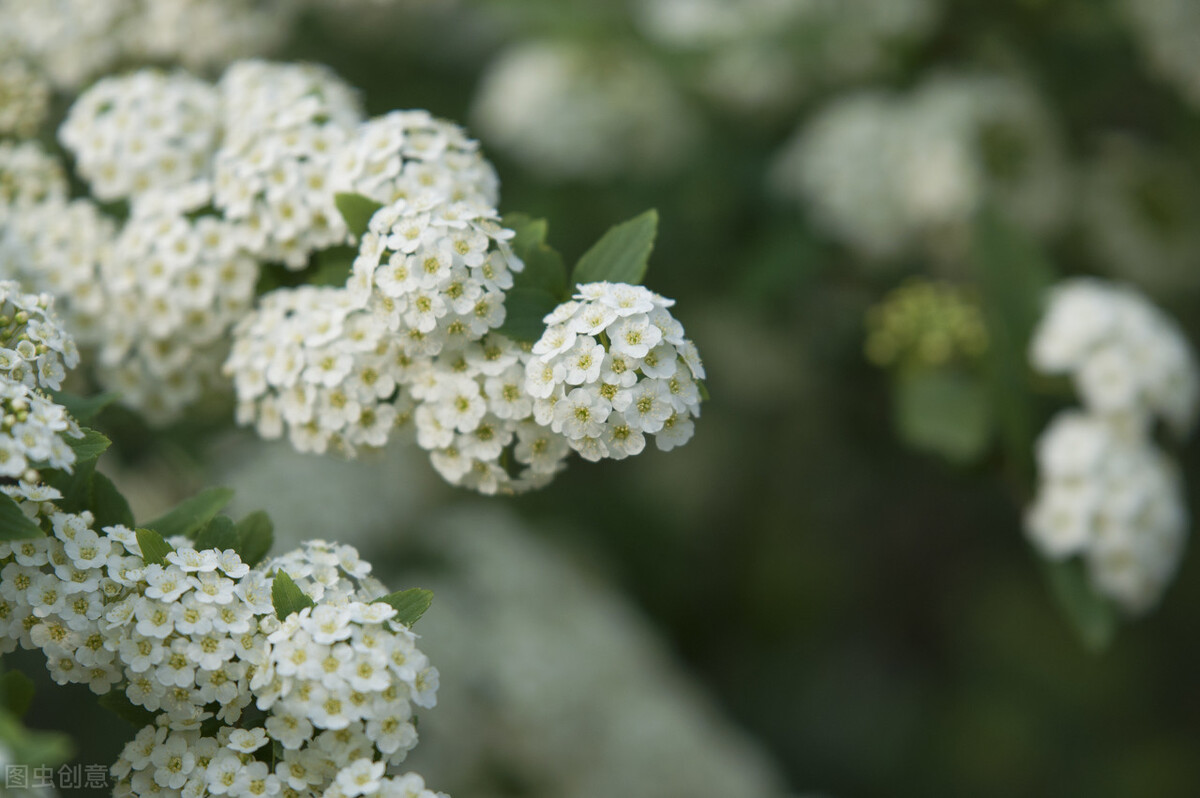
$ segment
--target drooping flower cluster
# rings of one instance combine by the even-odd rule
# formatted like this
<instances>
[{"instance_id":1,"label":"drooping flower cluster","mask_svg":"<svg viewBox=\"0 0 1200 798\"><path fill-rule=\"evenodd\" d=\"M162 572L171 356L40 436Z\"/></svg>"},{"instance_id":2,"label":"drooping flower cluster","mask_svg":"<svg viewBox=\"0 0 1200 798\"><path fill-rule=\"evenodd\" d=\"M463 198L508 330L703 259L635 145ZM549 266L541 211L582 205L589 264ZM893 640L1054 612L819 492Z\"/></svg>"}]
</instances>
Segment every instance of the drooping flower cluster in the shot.
<instances>
[{"instance_id":1,"label":"drooping flower cluster","mask_svg":"<svg viewBox=\"0 0 1200 798\"><path fill-rule=\"evenodd\" d=\"M141 70L122 76L105 78L94 84L75 101L59 132L59 139L74 156L77 171L90 185L94 196L107 201L186 184L207 173L219 136L218 95L210 84L182 72L167 73L154 70Z\"/></svg>"},{"instance_id":2,"label":"drooping flower cluster","mask_svg":"<svg viewBox=\"0 0 1200 798\"><path fill-rule=\"evenodd\" d=\"M489 146L499 149L547 178L598 180L668 172L682 164L693 144L693 113L659 67L636 52L606 49L590 50L568 42L538 41L518 45L500 54L485 74L473 104L472 120Z\"/></svg>"},{"instance_id":3,"label":"drooping flower cluster","mask_svg":"<svg viewBox=\"0 0 1200 798\"><path fill-rule=\"evenodd\" d=\"M1200 371L1188 344L1177 324L1132 288L1093 279L1081 278L1063 282L1052 291L1047 312L1034 336L1030 354L1034 367L1043 373L1070 375L1086 409L1095 414L1124 416L1145 427L1159 417L1181 438L1191 432L1200 399Z\"/></svg>"},{"instance_id":4,"label":"drooping flower cluster","mask_svg":"<svg viewBox=\"0 0 1200 798\"><path fill-rule=\"evenodd\" d=\"M640 286L606 283L580 284L574 301L562 304L546 318L547 330L536 344L526 370L526 392L534 398L534 420L567 437L569 446L588 460L619 459L642 452L647 434L652 434L659 449L669 450L690 440L694 430L692 418L700 416L700 390L697 382L705 373L694 344L684 337L683 328L667 309L675 303Z\"/></svg>"},{"instance_id":5,"label":"drooping flower cluster","mask_svg":"<svg viewBox=\"0 0 1200 798\"><path fill-rule=\"evenodd\" d=\"M1082 277L1057 286L1030 348L1033 367L1048 374L1071 374L1085 410L1063 412L1050 425L1038 443L1037 456L1042 481L1026 522L1027 533L1044 555L1054 560L1083 555L1095 588L1131 613L1144 612L1155 604L1176 570L1187 529L1187 512L1176 466L1154 441L1154 421L1162 419L1177 437L1185 437L1193 427L1200 398L1200 377L1193 354L1175 323L1132 289Z\"/></svg>"},{"instance_id":6,"label":"drooping flower cluster","mask_svg":"<svg viewBox=\"0 0 1200 798\"><path fill-rule=\"evenodd\" d=\"M356 93L327 68L312 64L290 65L251 60L234 64L219 81L226 135L216 156L214 203L227 219L244 229L243 246L254 256L267 261L282 261L291 269L302 269L313 251L341 243L347 239L347 229L334 204L334 192L330 189L334 154L361 119Z\"/></svg>"},{"instance_id":7,"label":"drooping flower cluster","mask_svg":"<svg viewBox=\"0 0 1200 798\"><path fill-rule=\"evenodd\" d=\"M322 453L331 448L351 456L359 446L382 447L394 428L404 423L411 412L411 403L400 387L412 367L401 338L390 333L379 315L358 307L349 292L340 288L304 286L274 291L263 298L260 308L243 319L234 332L235 343L223 370L232 378L237 392L239 424L254 424L262 438L277 438L286 431L293 446L300 451Z\"/></svg>"},{"instance_id":8,"label":"drooping flower cluster","mask_svg":"<svg viewBox=\"0 0 1200 798\"><path fill-rule=\"evenodd\" d=\"M922 245L936 253L959 251L966 227L984 202L991 199L1009 217L1036 233L1051 232L1063 221L1068 184L1056 132L1044 105L1028 86L1004 77L971 74L937 76L923 84L908 98L870 90L840 98L804 127L784 149L771 178L780 194L806 202L822 227L863 254L876 259L892 258Z\"/></svg>"},{"instance_id":9,"label":"drooping flower cluster","mask_svg":"<svg viewBox=\"0 0 1200 798\"><path fill-rule=\"evenodd\" d=\"M402 198L416 205L436 200L464 201L494 208L498 201L498 178L493 167L483 158L477 142L469 138L460 126L437 118L422 110L394 111L362 123L342 145L335 157L332 184L334 191L361 194L384 204L391 204Z\"/></svg>"}]
</instances>

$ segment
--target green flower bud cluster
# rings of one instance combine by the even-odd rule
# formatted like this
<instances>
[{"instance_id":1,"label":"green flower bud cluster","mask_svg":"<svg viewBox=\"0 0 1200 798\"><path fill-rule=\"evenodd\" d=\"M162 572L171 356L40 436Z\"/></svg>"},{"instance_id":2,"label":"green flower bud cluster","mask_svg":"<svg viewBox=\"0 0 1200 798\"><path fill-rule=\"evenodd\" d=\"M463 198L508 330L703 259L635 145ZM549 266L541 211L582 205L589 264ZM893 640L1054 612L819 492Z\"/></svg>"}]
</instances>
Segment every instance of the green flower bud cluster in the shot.
<instances>
[{"instance_id":1,"label":"green flower bud cluster","mask_svg":"<svg viewBox=\"0 0 1200 798\"><path fill-rule=\"evenodd\" d=\"M977 302L960 287L941 281L913 278L889 293L881 302L869 309L866 316L867 334L865 349L866 357L875 365L885 368L937 368L957 362L971 362L985 355L989 345L988 334Z\"/></svg>"}]
</instances>

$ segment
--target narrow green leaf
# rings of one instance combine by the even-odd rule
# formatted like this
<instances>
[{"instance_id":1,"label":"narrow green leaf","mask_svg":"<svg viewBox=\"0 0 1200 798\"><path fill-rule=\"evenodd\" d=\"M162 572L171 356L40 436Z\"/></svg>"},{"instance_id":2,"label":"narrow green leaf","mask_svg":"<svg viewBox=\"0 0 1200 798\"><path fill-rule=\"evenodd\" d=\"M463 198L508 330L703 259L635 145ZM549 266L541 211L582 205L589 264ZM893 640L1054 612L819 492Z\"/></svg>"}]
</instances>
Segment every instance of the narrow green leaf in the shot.
<instances>
[{"instance_id":1,"label":"narrow green leaf","mask_svg":"<svg viewBox=\"0 0 1200 798\"><path fill-rule=\"evenodd\" d=\"M992 416L988 392L980 380L961 372L939 370L900 374L896 382L895 403L895 418L898 434L907 444L917 449L937 454L954 463L963 464L976 460L986 452L992 433Z\"/></svg>"},{"instance_id":2,"label":"narrow green leaf","mask_svg":"<svg viewBox=\"0 0 1200 798\"><path fill-rule=\"evenodd\" d=\"M114 689L98 698L99 705L112 712L122 719L139 729L154 723L154 713L132 703L125 693L118 689Z\"/></svg>"},{"instance_id":3,"label":"narrow green leaf","mask_svg":"<svg viewBox=\"0 0 1200 798\"><path fill-rule=\"evenodd\" d=\"M76 466L96 459L111 445L111 441L104 435L95 430L84 427L82 430L84 434L82 438L73 438L68 436L65 440L74 451L76 456Z\"/></svg>"},{"instance_id":4,"label":"narrow green leaf","mask_svg":"<svg viewBox=\"0 0 1200 798\"><path fill-rule=\"evenodd\" d=\"M361 237L367 230L371 218L378 209L383 205L361 194L349 193L336 193L335 198L335 203L338 210L344 218L351 233L357 237Z\"/></svg>"},{"instance_id":5,"label":"narrow green leaf","mask_svg":"<svg viewBox=\"0 0 1200 798\"><path fill-rule=\"evenodd\" d=\"M1036 414L1029 385L1028 347L1032 333L1040 317L1046 289L1055 281L1055 269L1037 243L988 208L976 218L972 247L973 267L979 284L981 302L989 337L989 350L986 362L998 429L1010 464L1019 480L1030 488L1034 472L1033 445L1036 432Z\"/></svg>"},{"instance_id":6,"label":"narrow green leaf","mask_svg":"<svg viewBox=\"0 0 1200 798\"><path fill-rule=\"evenodd\" d=\"M433 592L427 589L414 588L392 593L375 600L390 605L397 610L397 614L392 620L410 627L426 612L431 605L433 598Z\"/></svg>"},{"instance_id":7,"label":"narrow green leaf","mask_svg":"<svg viewBox=\"0 0 1200 798\"><path fill-rule=\"evenodd\" d=\"M31 705L34 693L34 682L21 671L9 670L0 675L0 705L18 719L25 715Z\"/></svg>"},{"instance_id":8,"label":"narrow green leaf","mask_svg":"<svg viewBox=\"0 0 1200 798\"><path fill-rule=\"evenodd\" d=\"M298 612L304 608L315 606L315 602L305 594L299 588L286 572L279 570L275 575L272 585L272 598L277 617L282 621L294 612Z\"/></svg>"},{"instance_id":9,"label":"narrow green leaf","mask_svg":"<svg viewBox=\"0 0 1200 798\"><path fill-rule=\"evenodd\" d=\"M263 560L273 544L273 523L264 511L257 511L248 515L236 524L236 530L238 537L238 552L244 562L253 567Z\"/></svg>"},{"instance_id":10,"label":"narrow green leaf","mask_svg":"<svg viewBox=\"0 0 1200 798\"><path fill-rule=\"evenodd\" d=\"M633 284L640 284L645 276L657 232L658 215L656 210L652 209L632 219L611 228L578 260L570 281L575 285L603 281Z\"/></svg>"},{"instance_id":11,"label":"narrow green leaf","mask_svg":"<svg viewBox=\"0 0 1200 798\"><path fill-rule=\"evenodd\" d=\"M555 296L545 291L534 288L518 288L514 286L506 295L505 304L505 321L498 331L517 341L530 343L538 341L545 329L544 317L556 308L560 302Z\"/></svg>"},{"instance_id":12,"label":"narrow green leaf","mask_svg":"<svg viewBox=\"0 0 1200 798\"><path fill-rule=\"evenodd\" d=\"M702 401L709 401L711 397L705 381L703 380L696 380L696 382L699 394Z\"/></svg>"},{"instance_id":13,"label":"narrow green leaf","mask_svg":"<svg viewBox=\"0 0 1200 798\"><path fill-rule=\"evenodd\" d=\"M43 537L44 533L37 523L25 515L15 500L0 491L0 540L16 540Z\"/></svg>"},{"instance_id":14,"label":"narrow green leaf","mask_svg":"<svg viewBox=\"0 0 1200 798\"><path fill-rule=\"evenodd\" d=\"M175 550L158 532L151 529L137 528L135 531L137 540L142 553L142 559L148 564L157 564L161 565L166 563L166 555Z\"/></svg>"},{"instance_id":15,"label":"narrow green leaf","mask_svg":"<svg viewBox=\"0 0 1200 798\"><path fill-rule=\"evenodd\" d=\"M1043 561L1043 569L1053 594L1062 612L1083 643L1090 651L1098 653L1104 650L1111 644L1116 632L1118 616L1112 603L1100 596L1092 586L1082 561L1077 559L1064 562Z\"/></svg>"},{"instance_id":16,"label":"narrow green leaf","mask_svg":"<svg viewBox=\"0 0 1200 798\"><path fill-rule=\"evenodd\" d=\"M228 516L218 515L206 524L195 537L195 548L199 550L210 549L216 549L222 551L229 549L237 550L239 539L232 520Z\"/></svg>"},{"instance_id":17,"label":"narrow green leaf","mask_svg":"<svg viewBox=\"0 0 1200 798\"><path fill-rule=\"evenodd\" d=\"M134 517L127 500L123 497L109 478L100 472L95 472L90 482L90 497L89 506L95 518L95 527L98 529L113 525L134 526Z\"/></svg>"},{"instance_id":18,"label":"narrow green leaf","mask_svg":"<svg viewBox=\"0 0 1200 798\"><path fill-rule=\"evenodd\" d=\"M146 524L146 528L155 530L165 537L180 535L192 537L210 521L233 497L235 491L222 487L212 487L182 502L166 514Z\"/></svg>"},{"instance_id":19,"label":"narrow green leaf","mask_svg":"<svg viewBox=\"0 0 1200 798\"><path fill-rule=\"evenodd\" d=\"M72 417L82 424L88 423L105 408L116 401L119 397L119 393L111 392L98 394L86 397L79 396L68 392L58 391L51 394L54 401L65 407Z\"/></svg>"}]
</instances>

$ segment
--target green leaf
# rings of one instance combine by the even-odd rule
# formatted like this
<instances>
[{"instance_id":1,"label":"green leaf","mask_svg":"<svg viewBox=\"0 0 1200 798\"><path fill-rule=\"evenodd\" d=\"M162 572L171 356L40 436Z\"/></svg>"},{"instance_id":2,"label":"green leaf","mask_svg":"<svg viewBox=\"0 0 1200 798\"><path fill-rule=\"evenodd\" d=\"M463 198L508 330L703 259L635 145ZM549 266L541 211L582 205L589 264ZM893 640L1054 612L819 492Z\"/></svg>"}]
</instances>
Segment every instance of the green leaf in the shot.
<instances>
[{"instance_id":1,"label":"green leaf","mask_svg":"<svg viewBox=\"0 0 1200 798\"><path fill-rule=\"evenodd\" d=\"M28 729L13 716L5 712L0 712L0 740L10 751L10 765L43 767L57 765L70 759L73 755L74 747L70 737L66 734Z\"/></svg>"},{"instance_id":2,"label":"green leaf","mask_svg":"<svg viewBox=\"0 0 1200 798\"><path fill-rule=\"evenodd\" d=\"M250 514L237 523L236 530L239 539L238 552L244 562L252 567L261 562L268 552L273 544L273 524L267 514L263 511L257 511Z\"/></svg>"},{"instance_id":3,"label":"green leaf","mask_svg":"<svg viewBox=\"0 0 1200 798\"><path fill-rule=\"evenodd\" d=\"M630 220L615 226L607 232L580 258L571 277L571 281L574 285L602 281L633 284L640 284L644 278L657 233L658 215L656 210L652 209Z\"/></svg>"},{"instance_id":4,"label":"green leaf","mask_svg":"<svg viewBox=\"0 0 1200 798\"><path fill-rule=\"evenodd\" d=\"M427 589L413 588L392 593L375 600L377 602L387 603L397 610L397 614L392 620L410 627L426 612L431 605L433 598L433 592Z\"/></svg>"},{"instance_id":5,"label":"green leaf","mask_svg":"<svg viewBox=\"0 0 1200 798\"><path fill-rule=\"evenodd\" d=\"M119 717L139 729L154 723L155 714L144 708L133 704L124 692L119 689L114 689L98 698L99 705L111 711Z\"/></svg>"},{"instance_id":6,"label":"green leaf","mask_svg":"<svg viewBox=\"0 0 1200 798\"><path fill-rule=\"evenodd\" d=\"M559 299L544 290L514 287L507 292L505 300L505 321L498 331L517 341L530 343L535 342L542 336L546 327L543 319L559 305Z\"/></svg>"},{"instance_id":7,"label":"green leaf","mask_svg":"<svg viewBox=\"0 0 1200 798\"><path fill-rule=\"evenodd\" d=\"M1063 613L1085 646L1091 651L1097 653L1106 649L1111 643L1115 635L1118 618L1117 612L1111 602L1097 594L1089 579L1082 561L1075 559L1067 562L1043 561L1043 569L1054 597Z\"/></svg>"},{"instance_id":8,"label":"green leaf","mask_svg":"<svg viewBox=\"0 0 1200 798\"><path fill-rule=\"evenodd\" d=\"M304 608L315 606L315 602L305 594L299 588L286 572L279 570L275 575L272 585L272 598L277 617L282 621L294 612L298 612Z\"/></svg>"},{"instance_id":9,"label":"green leaf","mask_svg":"<svg viewBox=\"0 0 1200 798\"><path fill-rule=\"evenodd\" d=\"M213 519L219 511L227 505L234 495L234 490L221 487L212 487L182 502L166 514L144 526L154 530L166 537L180 535L192 537Z\"/></svg>"},{"instance_id":10,"label":"green leaf","mask_svg":"<svg viewBox=\"0 0 1200 798\"><path fill-rule=\"evenodd\" d=\"M148 564L157 564L161 565L166 563L166 555L175 550L158 532L151 529L139 528L135 530L137 540L142 553L142 559Z\"/></svg>"},{"instance_id":11,"label":"green leaf","mask_svg":"<svg viewBox=\"0 0 1200 798\"><path fill-rule=\"evenodd\" d=\"M95 472L90 482L90 497L89 506L95 517L94 526L98 529L114 525L121 525L132 528L134 524L134 517L127 500L123 497L109 478L100 472Z\"/></svg>"},{"instance_id":12,"label":"green leaf","mask_svg":"<svg viewBox=\"0 0 1200 798\"><path fill-rule=\"evenodd\" d=\"M0 705L18 719L22 717L27 713L32 701L34 693L34 683L30 678L20 671L10 670L0 674Z\"/></svg>"},{"instance_id":13,"label":"green leaf","mask_svg":"<svg viewBox=\"0 0 1200 798\"><path fill-rule=\"evenodd\" d=\"M51 393L54 402L65 407L70 415L82 424L88 423L106 407L114 402L119 398L119 394L114 392L102 393L87 397L83 397L67 392L60 391Z\"/></svg>"},{"instance_id":14,"label":"green leaf","mask_svg":"<svg viewBox=\"0 0 1200 798\"><path fill-rule=\"evenodd\" d=\"M344 287L348 281L352 270L353 263L357 255L357 249L349 246L338 246L316 253L314 258L315 264L307 281L309 285Z\"/></svg>"},{"instance_id":15,"label":"green leaf","mask_svg":"<svg viewBox=\"0 0 1200 798\"><path fill-rule=\"evenodd\" d=\"M218 515L208 522L195 538L195 548L199 550L210 549L216 549L222 551L229 549L238 550L239 539L232 520L228 516Z\"/></svg>"},{"instance_id":16,"label":"green leaf","mask_svg":"<svg viewBox=\"0 0 1200 798\"><path fill-rule=\"evenodd\" d=\"M515 233L512 243L513 251L524 264L522 271L514 273L514 282L505 299L505 322L498 330L514 340L531 343L537 341L545 330L544 318L568 297L567 274L561 255L545 243L549 224L543 219L534 219L524 214L514 213L503 216L503 224Z\"/></svg>"},{"instance_id":17,"label":"green leaf","mask_svg":"<svg viewBox=\"0 0 1200 798\"><path fill-rule=\"evenodd\" d=\"M55 503L63 512L78 513L89 509L92 498L92 483L95 472L96 458L83 462L76 462L72 471L56 470L43 471L43 476L47 484L59 490L64 496Z\"/></svg>"},{"instance_id":18,"label":"green leaf","mask_svg":"<svg viewBox=\"0 0 1200 798\"><path fill-rule=\"evenodd\" d=\"M992 434L992 416L988 392L981 381L961 372L939 370L900 374L896 383L895 420L899 436L909 445L920 450L935 453L954 463L963 464L976 460L985 453Z\"/></svg>"},{"instance_id":19,"label":"green leaf","mask_svg":"<svg viewBox=\"0 0 1200 798\"><path fill-rule=\"evenodd\" d=\"M510 243L514 250L520 255L522 250L545 243L548 235L548 220L533 217L527 214L519 212L511 212L503 215L501 222L502 226L513 231L514 236Z\"/></svg>"},{"instance_id":20,"label":"green leaf","mask_svg":"<svg viewBox=\"0 0 1200 798\"><path fill-rule=\"evenodd\" d=\"M696 383L700 397L702 401L709 401L711 397L705 381L703 380L696 380Z\"/></svg>"},{"instance_id":21,"label":"green leaf","mask_svg":"<svg viewBox=\"0 0 1200 798\"><path fill-rule=\"evenodd\" d=\"M111 445L111 441L104 435L95 430L83 427L83 437L77 438L67 437L66 441L75 453L76 457L76 469L82 464L95 460Z\"/></svg>"},{"instance_id":22,"label":"green leaf","mask_svg":"<svg viewBox=\"0 0 1200 798\"><path fill-rule=\"evenodd\" d=\"M349 193L336 193L335 198L335 204L344 219L351 233L356 237L360 237L367 231L371 217L383 205L361 194Z\"/></svg>"},{"instance_id":23,"label":"green leaf","mask_svg":"<svg viewBox=\"0 0 1200 798\"><path fill-rule=\"evenodd\" d=\"M973 267L979 284L981 303L989 336L989 350L986 362L997 425L1011 466L1020 480L1029 486L1034 472L1033 445L1036 432L1035 410L1029 384L1028 348L1032 333L1042 314L1045 292L1056 278L1055 270L1036 242L990 209L984 209L976 219L972 248Z\"/></svg>"},{"instance_id":24,"label":"green leaf","mask_svg":"<svg viewBox=\"0 0 1200 798\"><path fill-rule=\"evenodd\" d=\"M43 537L44 533L37 523L25 515L16 501L5 493L0 492L0 540L16 540Z\"/></svg>"}]
</instances>

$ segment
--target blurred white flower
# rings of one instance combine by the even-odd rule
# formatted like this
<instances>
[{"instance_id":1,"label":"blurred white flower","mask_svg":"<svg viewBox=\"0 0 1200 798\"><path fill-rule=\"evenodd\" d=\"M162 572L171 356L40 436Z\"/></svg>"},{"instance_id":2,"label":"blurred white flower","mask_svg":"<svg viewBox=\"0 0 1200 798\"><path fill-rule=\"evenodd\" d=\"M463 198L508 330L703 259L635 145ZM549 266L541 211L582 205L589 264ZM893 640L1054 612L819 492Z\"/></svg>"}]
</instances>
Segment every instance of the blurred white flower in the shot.
<instances>
[{"instance_id":1,"label":"blurred white flower","mask_svg":"<svg viewBox=\"0 0 1200 798\"><path fill-rule=\"evenodd\" d=\"M652 62L633 51L617 49L591 49L567 42L529 41L501 53L487 69L476 92L471 117L485 143L520 162L522 166L551 180L602 180L662 175L682 166L691 153L700 123L664 73Z\"/></svg>"}]
</instances>

